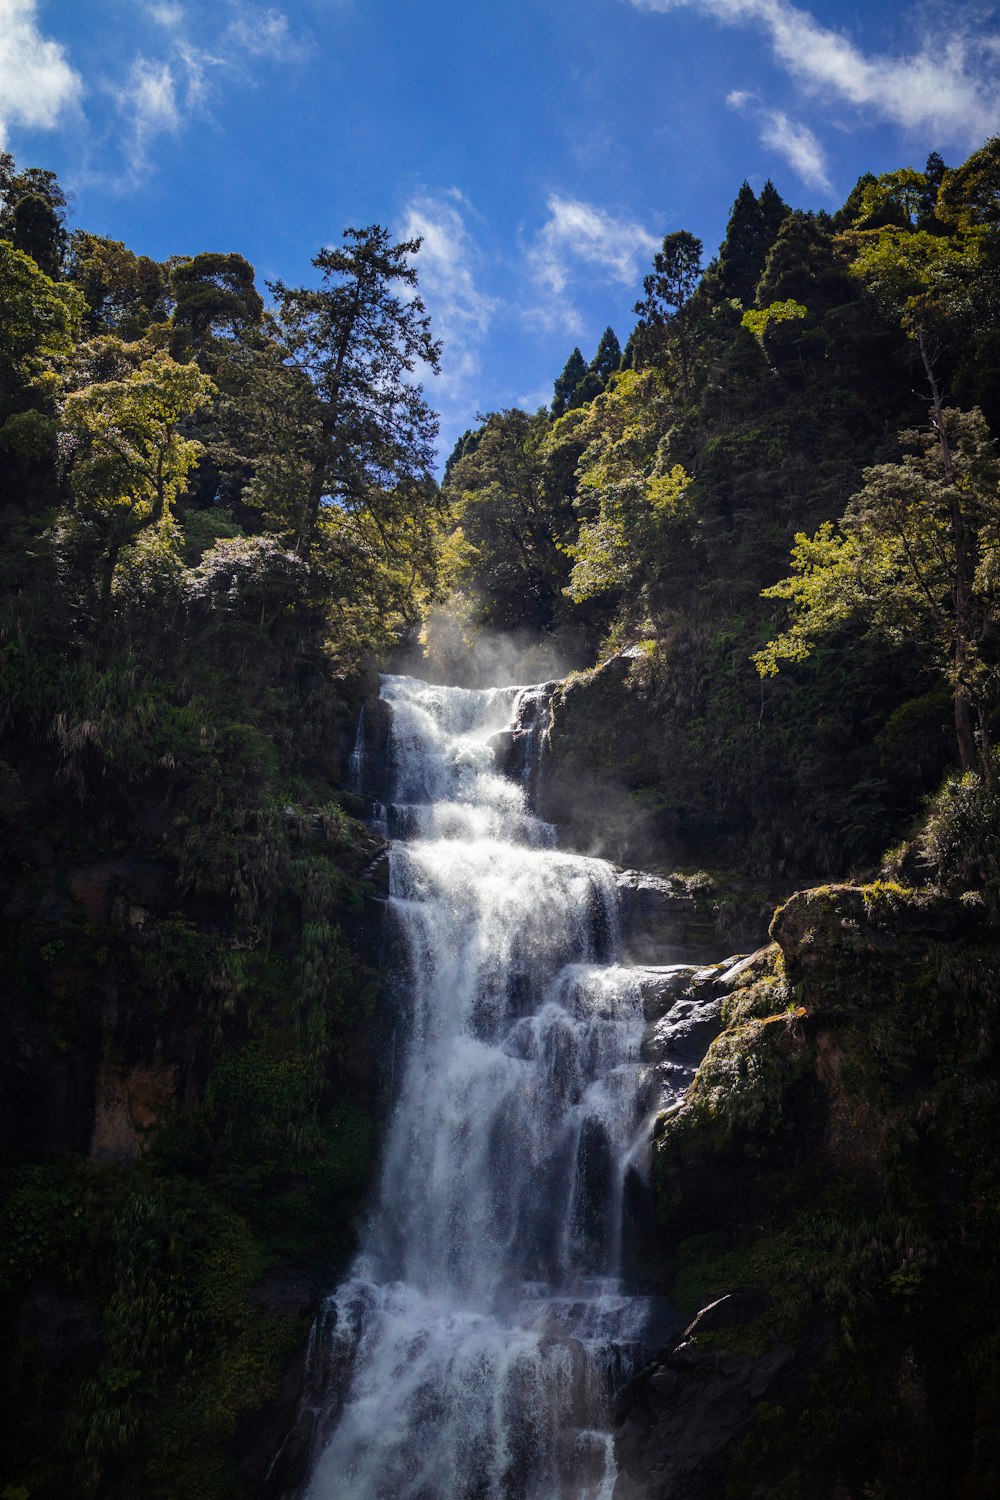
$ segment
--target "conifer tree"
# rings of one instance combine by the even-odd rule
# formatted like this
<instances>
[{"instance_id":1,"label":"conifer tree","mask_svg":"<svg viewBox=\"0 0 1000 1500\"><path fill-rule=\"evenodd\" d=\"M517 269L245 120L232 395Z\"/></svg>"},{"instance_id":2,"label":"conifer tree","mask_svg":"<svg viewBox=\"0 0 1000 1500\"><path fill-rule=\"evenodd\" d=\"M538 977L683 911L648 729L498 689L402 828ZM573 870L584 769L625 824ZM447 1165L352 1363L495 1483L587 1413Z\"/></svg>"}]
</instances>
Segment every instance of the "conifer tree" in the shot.
<instances>
[{"instance_id":1,"label":"conifer tree","mask_svg":"<svg viewBox=\"0 0 1000 1500\"><path fill-rule=\"evenodd\" d=\"M747 181L743 183L732 208L725 239L720 249L716 275L718 288L724 298L736 298L746 307L750 306L769 251L789 210L769 179L757 199Z\"/></svg>"},{"instance_id":2,"label":"conifer tree","mask_svg":"<svg viewBox=\"0 0 1000 1500\"><path fill-rule=\"evenodd\" d=\"M295 522L295 550L308 558L316 545L324 518L333 534L354 518L370 522L375 534L387 539L396 521L420 512L433 485L430 474L438 422L412 376L419 363L438 370L440 347L433 339L423 300L412 292L418 277L411 260L420 249L420 239L393 244L385 227L374 225L344 231L344 247L321 250L312 262L323 274L320 288L290 288L280 281L268 284L276 300L277 334L288 364L306 376L317 403L317 425L302 438L306 448L305 501Z\"/></svg>"},{"instance_id":3,"label":"conifer tree","mask_svg":"<svg viewBox=\"0 0 1000 1500\"><path fill-rule=\"evenodd\" d=\"M554 395L552 405L552 414L554 418L559 418L576 404L577 391L587 372L588 367L579 348L575 346L563 370L554 383Z\"/></svg>"},{"instance_id":4,"label":"conifer tree","mask_svg":"<svg viewBox=\"0 0 1000 1500\"><path fill-rule=\"evenodd\" d=\"M606 387L611 375L619 369L621 358L621 346L613 329L609 325L603 333L594 357L590 365L590 370L600 381L602 390Z\"/></svg>"}]
</instances>

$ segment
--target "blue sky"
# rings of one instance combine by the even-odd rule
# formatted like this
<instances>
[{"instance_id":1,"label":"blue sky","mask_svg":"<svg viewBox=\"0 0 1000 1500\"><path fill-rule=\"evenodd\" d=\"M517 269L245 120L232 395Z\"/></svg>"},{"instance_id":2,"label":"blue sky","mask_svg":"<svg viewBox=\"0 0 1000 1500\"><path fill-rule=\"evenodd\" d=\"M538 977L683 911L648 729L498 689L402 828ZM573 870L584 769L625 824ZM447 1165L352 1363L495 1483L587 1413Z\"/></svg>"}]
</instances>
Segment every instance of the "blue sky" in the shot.
<instances>
[{"instance_id":1,"label":"blue sky","mask_svg":"<svg viewBox=\"0 0 1000 1500\"><path fill-rule=\"evenodd\" d=\"M788 0L278 0L0 0L0 139L22 165L52 166L74 195L72 222L155 256L237 249L256 265L259 277L309 280L311 257L349 224L386 223L401 235L423 234L420 282L445 349L443 372L426 387L442 418L442 450L484 410L542 404L574 343L589 357L608 322L624 339L652 252L665 232L689 228L714 252L742 179L759 188L769 175L793 206L836 208L861 172L922 163L933 148L954 164L1000 127L1000 7L974 4L793 4Z\"/></svg>"}]
</instances>

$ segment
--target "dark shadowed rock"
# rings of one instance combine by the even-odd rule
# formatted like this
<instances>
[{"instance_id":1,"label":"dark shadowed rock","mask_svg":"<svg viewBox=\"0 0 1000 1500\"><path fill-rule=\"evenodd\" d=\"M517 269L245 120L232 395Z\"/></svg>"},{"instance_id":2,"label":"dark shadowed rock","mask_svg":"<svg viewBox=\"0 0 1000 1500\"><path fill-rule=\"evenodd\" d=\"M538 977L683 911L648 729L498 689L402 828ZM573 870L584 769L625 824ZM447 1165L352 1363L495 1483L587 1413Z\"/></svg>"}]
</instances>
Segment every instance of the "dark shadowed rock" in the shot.
<instances>
[{"instance_id":1,"label":"dark shadowed rock","mask_svg":"<svg viewBox=\"0 0 1000 1500\"><path fill-rule=\"evenodd\" d=\"M947 943L972 938L986 926L987 912L982 900L949 899L930 889L905 889L884 882L868 886L830 885L796 893L775 912L769 933L781 948L790 971L800 977L828 970L832 953L836 953L838 961L886 952L904 955L929 942Z\"/></svg>"},{"instance_id":2,"label":"dark shadowed rock","mask_svg":"<svg viewBox=\"0 0 1000 1500\"><path fill-rule=\"evenodd\" d=\"M688 885L679 880L635 870L624 870L616 872L624 958L626 962L644 965L704 960L705 956L718 951L719 938L711 913Z\"/></svg>"},{"instance_id":3,"label":"dark shadowed rock","mask_svg":"<svg viewBox=\"0 0 1000 1500\"><path fill-rule=\"evenodd\" d=\"M248 1299L252 1305L273 1316L286 1317L312 1317L319 1305L322 1289L320 1280L315 1271L307 1267L292 1265L283 1265L270 1268L261 1274L251 1289Z\"/></svg>"},{"instance_id":4,"label":"dark shadowed rock","mask_svg":"<svg viewBox=\"0 0 1000 1500\"><path fill-rule=\"evenodd\" d=\"M750 960L739 958L706 967L680 964L661 967L645 966L637 970L647 1026L643 1039L641 1057L647 1068L645 1094L648 1107L665 1108L688 1088L711 1042L722 1031L721 1002Z\"/></svg>"},{"instance_id":5,"label":"dark shadowed rock","mask_svg":"<svg viewBox=\"0 0 1000 1500\"><path fill-rule=\"evenodd\" d=\"M361 708L357 734L349 765L352 790L363 797L382 802L386 801L389 775L389 742L392 716L390 706L378 696L366 700Z\"/></svg>"},{"instance_id":6,"label":"dark shadowed rock","mask_svg":"<svg viewBox=\"0 0 1000 1500\"><path fill-rule=\"evenodd\" d=\"M816 1328L797 1348L775 1340L767 1351L758 1357L699 1342L697 1334L746 1322L756 1315L758 1299L746 1300L746 1294L730 1294L700 1312L680 1344L632 1378L620 1392L615 1404L615 1448L619 1472L613 1500L717 1500L720 1493L716 1464L730 1444L750 1425L758 1402L784 1400L824 1358L829 1337L825 1328Z\"/></svg>"}]
</instances>

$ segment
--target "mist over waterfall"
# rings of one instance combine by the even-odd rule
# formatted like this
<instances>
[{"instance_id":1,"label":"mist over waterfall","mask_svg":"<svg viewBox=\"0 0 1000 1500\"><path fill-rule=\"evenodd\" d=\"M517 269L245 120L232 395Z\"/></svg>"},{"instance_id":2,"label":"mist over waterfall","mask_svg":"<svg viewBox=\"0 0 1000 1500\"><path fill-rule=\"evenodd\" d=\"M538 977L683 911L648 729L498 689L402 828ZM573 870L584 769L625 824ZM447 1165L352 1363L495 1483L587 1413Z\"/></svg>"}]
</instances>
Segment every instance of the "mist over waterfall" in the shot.
<instances>
[{"instance_id":1,"label":"mist over waterfall","mask_svg":"<svg viewBox=\"0 0 1000 1500\"><path fill-rule=\"evenodd\" d=\"M529 792L537 776L538 735L531 721L544 699L537 688L470 691L386 676L381 697L391 707L390 801L382 813L392 835L390 915L406 975L398 985L396 1093L376 1199L360 1255L314 1329L312 1357L327 1387L320 1423L330 1434L308 1485L308 1500L610 1500L615 1478L609 1418L610 1397L643 1360L652 1301L626 1291L621 1278L621 1229L626 1175L639 1167L644 1136L640 1079L643 1006L634 971L617 963L618 902L611 866L557 850L554 830L531 813ZM528 716L513 776L500 774L496 751Z\"/></svg>"}]
</instances>

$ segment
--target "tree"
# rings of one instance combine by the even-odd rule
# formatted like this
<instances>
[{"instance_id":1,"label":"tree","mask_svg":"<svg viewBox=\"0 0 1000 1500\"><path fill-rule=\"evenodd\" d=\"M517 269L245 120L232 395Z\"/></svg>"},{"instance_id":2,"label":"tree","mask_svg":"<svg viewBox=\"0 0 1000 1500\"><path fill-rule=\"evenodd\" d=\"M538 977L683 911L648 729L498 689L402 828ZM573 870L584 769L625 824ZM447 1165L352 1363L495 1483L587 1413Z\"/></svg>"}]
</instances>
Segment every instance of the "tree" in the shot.
<instances>
[{"instance_id":1,"label":"tree","mask_svg":"<svg viewBox=\"0 0 1000 1500\"><path fill-rule=\"evenodd\" d=\"M75 287L55 282L42 271L35 260L9 243L0 239L0 419L6 408L20 404L29 386L39 393L48 380L55 379L54 372L69 356L79 335L84 308L83 299Z\"/></svg>"},{"instance_id":2,"label":"tree","mask_svg":"<svg viewBox=\"0 0 1000 1500\"><path fill-rule=\"evenodd\" d=\"M480 432L478 444L456 463L450 477L449 494L463 540L453 581L460 587L471 579L479 596L481 617L484 623L504 629L525 625L549 628L569 569L563 545L575 522L569 499L550 495L546 482L546 455L543 446L549 429L544 412L531 415L517 408L488 415Z\"/></svg>"},{"instance_id":3,"label":"tree","mask_svg":"<svg viewBox=\"0 0 1000 1500\"><path fill-rule=\"evenodd\" d=\"M644 277L643 286L645 298L634 306L640 317L642 330L647 334L652 330L668 329L676 341L680 359L682 396L686 396L690 355L689 311L691 300L701 278L702 241L686 231L679 231L664 237L662 249L654 255L653 271Z\"/></svg>"},{"instance_id":4,"label":"tree","mask_svg":"<svg viewBox=\"0 0 1000 1500\"><path fill-rule=\"evenodd\" d=\"M11 239L16 248L29 255L43 272L51 278L58 279L65 242L65 235L60 220L47 201L37 194L27 194L17 201L10 214Z\"/></svg>"},{"instance_id":5,"label":"tree","mask_svg":"<svg viewBox=\"0 0 1000 1500\"><path fill-rule=\"evenodd\" d=\"M134 254L124 244L84 231L77 231L71 236L68 277L84 294L88 308L86 322L90 335L112 334L129 341L141 338L153 323L166 321L168 282L166 267L148 257Z\"/></svg>"},{"instance_id":6,"label":"tree","mask_svg":"<svg viewBox=\"0 0 1000 1500\"><path fill-rule=\"evenodd\" d=\"M309 444L304 501L295 525L295 549L300 556L312 556L323 532L329 544L349 546L353 519L364 518L391 553L393 520L424 509L433 488L431 477L437 422L412 374L421 363L437 372L441 347L433 340L424 304L414 292L418 275L411 261L420 249L420 239L393 244L383 226L345 230L343 248L324 250L312 262L323 274L320 288L291 288L279 281L268 285L276 300L275 333L287 362L306 375L317 400L317 424Z\"/></svg>"},{"instance_id":7,"label":"tree","mask_svg":"<svg viewBox=\"0 0 1000 1500\"><path fill-rule=\"evenodd\" d=\"M831 309L857 299L857 287L852 285L847 266L834 241L812 215L793 210L786 219L768 255L757 288L757 306L764 308L776 302L792 301L805 305L814 319L820 318Z\"/></svg>"},{"instance_id":8,"label":"tree","mask_svg":"<svg viewBox=\"0 0 1000 1500\"><path fill-rule=\"evenodd\" d=\"M557 419L578 404L576 398L579 387L586 377L588 368L579 347L575 347L569 357L563 370L554 383L554 393L552 405L552 416Z\"/></svg>"},{"instance_id":9,"label":"tree","mask_svg":"<svg viewBox=\"0 0 1000 1500\"><path fill-rule=\"evenodd\" d=\"M203 356L208 338L219 329L228 329L231 335L259 323L263 313L263 303L254 283L254 269L243 256L235 253L203 253L171 267L169 278L175 305L173 319L175 327L189 331L192 348L198 358Z\"/></svg>"},{"instance_id":10,"label":"tree","mask_svg":"<svg viewBox=\"0 0 1000 1500\"><path fill-rule=\"evenodd\" d=\"M972 264L966 245L959 239L916 228L923 208L924 175L906 169L883 175L867 186L863 195L861 227L842 236L854 253L851 272L863 281L884 311L897 318L904 332L917 346L931 395L932 418L946 474L952 465L942 391L935 366L956 304L964 302L963 287L972 272ZM879 228L865 229L866 217L879 220ZM892 206L892 222L881 223L888 206Z\"/></svg>"},{"instance_id":11,"label":"tree","mask_svg":"<svg viewBox=\"0 0 1000 1500\"><path fill-rule=\"evenodd\" d=\"M201 445L184 434L185 422L209 403L216 387L193 363L179 364L163 351L152 354L118 379L90 384L66 397L63 424L79 445L71 479L77 502L77 517L96 531L101 553L98 618L103 623L109 612L115 573L122 551L150 529L169 524L172 506L184 489L189 472L202 452Z\"/></svg>"},{"instance_id":12,"label":"tree","mask_svg":"<svg viewBox=\"0 0 1000 1500\"><path fill-rule=\"evenodd\" d=\"M747 182L743 183L732 208L715 275L718 291L724 298L735 298L748 308L753 302L757 283L763 270L767 255L789 210L769 179L758 198Z\"/></svg>"},{"instance_id":13,"label":"tree","mask_svg":"<svg viewBox=\"0 0 1000 1500\"><path fill-rule=\"evenodd\" d=\"M581 521L577 538L565 548L574 564L564 593L577 604L611 593L623 601L626 612L632 616L640 602L647 605L646 588L674 567L683 542L681 533L690 515L690 479L679 464L661 471L659 447L669 404L662 374L654 368L625 372L594 410L587 425L590 440L580 460L577 506Z\"/></svg>"},{"instance_id":14,"label":"tree","mask_svg":"<svg viewBox=\"0 0 1000 1500\"><path fill-rule=\"evenodd\" d=\"M599 382L602 390L606 388L612 375L618 371L621 361L621 346L613 329L609 326L604 331L589 369Z\"/></svg>"},{"instance_id":15,"label":"tree","mask_svg":"<svg viewBox=\"0 0 1000 1500\"><path fill-rule=\"evenodd\" d=\"M753 658L761 676L775 675L782 663L804 660L819 640L847 622L854 621L891 643L916 642L949 683L953 697L956 740L963 771L979 763L985 775L992 775L988 723L989 709L996 696L995 670L984 655L983 642L997 621L1000 580L1000 461L981 414L946 410L939 417L948 439L942 446L936 420L932 433L903 432L900 439L909 450L899 462L865 469L863 489L853 497L837 531L827 521L813 537L798 533L792 555L793 574L764 591L763 597L787 600L793 612L792 624ZM974 720L980 733L977 750Z\"/></svg>"},{"instance_id":16,"label":"tree","mask_svg":"<svg viewBox=\"0 0 1000 1500\"><path fill-rule=\"evenodd\" d=\"M52 279L58 278L66 245L64 215L67 199L54 172L33 167L18 172L13 156L0 151L0 238L6 238L35 261L41 270Z\"/></svg>"}]
</instances>

